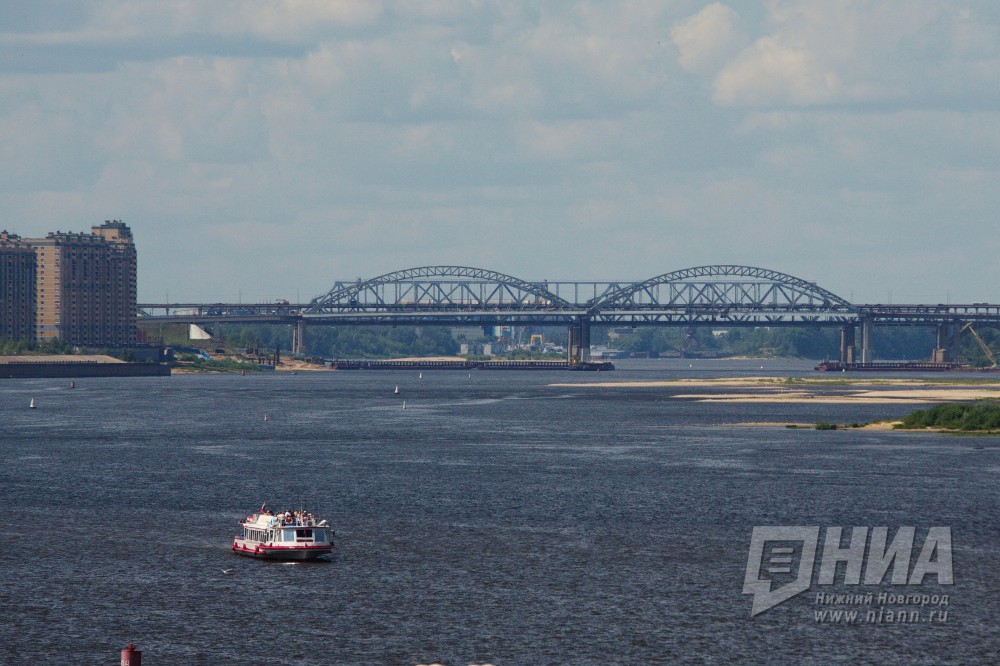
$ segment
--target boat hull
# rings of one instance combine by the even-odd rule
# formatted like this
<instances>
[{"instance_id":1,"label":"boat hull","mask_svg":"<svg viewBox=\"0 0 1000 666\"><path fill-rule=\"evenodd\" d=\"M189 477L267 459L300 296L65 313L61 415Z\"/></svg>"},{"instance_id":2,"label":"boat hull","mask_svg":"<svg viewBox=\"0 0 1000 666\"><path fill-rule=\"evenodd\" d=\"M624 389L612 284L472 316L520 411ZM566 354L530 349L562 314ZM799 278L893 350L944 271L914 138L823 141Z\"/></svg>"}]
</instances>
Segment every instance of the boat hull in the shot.
<instances>
[{"instance_id":1,"label":"boat hull","mask_svg":"<svg viewBox=\"0 0 1000 666\"><path fill-rule=\"evenodd\" d=\"M290 561L303 561L314 560L322 556L330 554L334 550L333 546L311 547L296 548L292 547L282 547L278 548L234 542L232 548L233 552L239 555L260 559Z\"/></svg>"}]
</instances>

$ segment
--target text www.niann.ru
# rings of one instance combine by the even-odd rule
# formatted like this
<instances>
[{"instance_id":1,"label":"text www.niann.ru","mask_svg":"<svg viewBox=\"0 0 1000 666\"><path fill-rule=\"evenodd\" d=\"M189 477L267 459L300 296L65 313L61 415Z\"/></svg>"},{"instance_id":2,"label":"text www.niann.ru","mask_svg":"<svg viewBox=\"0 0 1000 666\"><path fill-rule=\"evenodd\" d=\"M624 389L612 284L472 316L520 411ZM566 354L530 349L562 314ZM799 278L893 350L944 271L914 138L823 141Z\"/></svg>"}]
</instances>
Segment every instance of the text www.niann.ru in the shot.
<instances>
[{"instance_id":1,"label":"text www.niann.ru","mask_svg":"<svg viewBox=\"0 0 1000 666\"><path fill-rule=\"evenodd\" d=\"M933 623L940 624L947 623L949 618L949 610L937 610L925 611L917 610L889 609L881 607L864 611L859 610L823 609L814 611L815 621L819 623L844 624L910 624Z\"/></svg>"}]
</instances>

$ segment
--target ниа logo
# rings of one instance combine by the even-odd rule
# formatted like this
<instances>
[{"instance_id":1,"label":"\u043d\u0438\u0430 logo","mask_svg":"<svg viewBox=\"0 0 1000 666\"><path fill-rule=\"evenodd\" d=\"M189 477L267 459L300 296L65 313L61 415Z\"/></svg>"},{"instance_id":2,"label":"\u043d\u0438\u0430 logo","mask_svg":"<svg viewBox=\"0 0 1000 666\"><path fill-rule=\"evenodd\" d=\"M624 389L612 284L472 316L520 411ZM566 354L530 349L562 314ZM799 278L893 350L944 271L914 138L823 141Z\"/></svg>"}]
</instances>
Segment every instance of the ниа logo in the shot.
<instances>
[{"instance_id":1,"label":"\u043d\u0438\u0430 logo","mask_svg":"<svg viewBox=\"0 0 1000 666\"><path fill-rule=\"evenodd\" d=\"M953 580L950 527L931 527L911 573L910 564L915 533L915 527L900 527L887 546L888 527L872 527L869 547L869 527L853 527L849 548L841 548L842 527L827 527L826 531L818 583L832 586L838 562L846 562L845 585L859 585L864 568L864 585L879 585L891 566L893 585L920 585L927 574L936 574L938 584L951 585ZM807 590L811 586L820 530L820 526L754 526L752 534L744 582L743 594L754 594L751 618ZM780 585L772 589L774 582Z\"/></svg>"}]
</instances>

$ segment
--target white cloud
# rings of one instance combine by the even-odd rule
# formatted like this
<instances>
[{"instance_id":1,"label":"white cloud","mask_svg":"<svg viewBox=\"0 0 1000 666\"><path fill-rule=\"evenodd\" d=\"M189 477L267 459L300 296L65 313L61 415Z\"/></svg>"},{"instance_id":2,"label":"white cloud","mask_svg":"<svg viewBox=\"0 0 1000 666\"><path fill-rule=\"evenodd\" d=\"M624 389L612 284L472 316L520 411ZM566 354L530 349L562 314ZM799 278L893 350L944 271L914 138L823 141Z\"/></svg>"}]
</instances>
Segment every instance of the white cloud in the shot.
<instances>
[{"instance_id":1,"label":"white cloud","mask_svg":"<svg viewBox=\"0 0 1000 666\"><path fill-rule=\"evenodd\" d=\"M728 6L718 3L712 3L694 16L675 23L671 30L671 37L679 52L679 62L685 70L702 74L713 73L729 58L744 47L747 41L739 14Z\"/></svg>"},{"instance_id":2,"label":"white cloud","mask_svg":"<svg viewBox=\"0 0 1000 666\"><path fill-rule=\"evenodd\" d=\"M936 0L908 0L873 4L856 0L817 3L806 0L770 1L767 32L730 60L713 79L714 101L726 106L764 106L881 103L940 98L953 93L956 83L963 87L959 94L996 97L996 90L982 88L986 77L974 72L982 66L995 77L997 61L997 24L985 24L976 11L952 9L950 5Z\"/></svg>"},{"instance_id":3,"label":"white cloud","mask_svg":"<svg viewBox=\"0 0 1000 666\"><path fill-rule=\"evenodd\" d=\"M24 236L89 225L112 216L132 223L141 250L141 289L218 301L259 278L275 291L324 291L332 281L428 263L476 263L527 278L644 278L681 267L718 261L759 264L863 292L868 284L887 284L906 274L922 284L932 281L901 268L933 236L943 256L963 255L978 273L937 276L955 295L1000 281L994 230L1000 142L1000 13L989 3L771 1L762 6L719 2L538 3L532 0L444 0L428 2L183 2L100 0L62 15L40 0L36 15L0 26L0 204ZM899 265L889 272L875 243L894 243ZM936 233L950 223L963 234ZM216 286L233 285L228 294L211 294Z\"/></svg>"},{"instance_id":4,"label":"white cloud","mask_svg":"<svg viewBox=\"0 0 1000 666\"><path fill-rule=\"evenodd\" d=\"M829 102L842 97L844 87L835 71L824 68L807 49L788 46L773 38L761 38L735 62L726 67L715 79L714 100L725 105L739 104L754 106L774 105L779 106L788 104L797 105Z\"/></svg>"}]
</instances>

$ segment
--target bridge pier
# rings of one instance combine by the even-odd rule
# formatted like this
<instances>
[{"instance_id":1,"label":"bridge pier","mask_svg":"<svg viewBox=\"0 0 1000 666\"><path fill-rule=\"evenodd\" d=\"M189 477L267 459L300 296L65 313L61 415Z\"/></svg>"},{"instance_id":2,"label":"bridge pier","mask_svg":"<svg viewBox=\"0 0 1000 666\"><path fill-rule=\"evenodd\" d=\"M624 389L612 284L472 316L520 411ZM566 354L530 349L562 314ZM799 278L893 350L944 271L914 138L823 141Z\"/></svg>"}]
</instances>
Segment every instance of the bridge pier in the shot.
<instances>
[{"instance_id":1,"label":"bridge pier","mask_svg":"<svg viewBox=\"0 0 1000 666\"><path fill-rule=\"evenodd\" d=\"M306 324L304 320L300 319L293 325L292 355L302 355L306 354L305 339Z\"/></svg>"},{"instance_id":2,"label":"bridge pier","mask_svg":"<svg viewBox=\"0 0 1000 666\"><path fill-rule=\"evenodd\" d=\"M873 359L871 344L871 330L873 326L873 321L869 318L865 317L860 320L861 326L861 363L871 363Z\"/></svg>"},{"instance_id":3,"label":"bridge pier","mask_svg":"<svg viewBox=\"0 0 1000 666\"><path fill-rule=\"evenodd\" d=\"M853 324L844 325L840 330L841 334L840 341L840 364L852 364L856 362L856 330Z\"/></svg>"},{"instance_id":4,"label":"bridge pier","mask_svg":"<svg viewBox=\"0 0 1000 666\"><path fill-rule=\"evenodd\" d=\"M581 317L569 327L568 332L567 358L569 365L576 365L590 361L590 323L589 319Z\"/></svg>"},{"instance_id":5,"label":"bridge pier","mask_svg":"<svg viewBox=\"0 0 1000 666\"><path fill-rule=\"evenodd\" d=\"M959 321L950 321L938 325L936 335L936 343L933 351L931 360L935 362L959 362L961 357L961 336L963 327L963 323Z\"/></svg>"}]
</instances>

